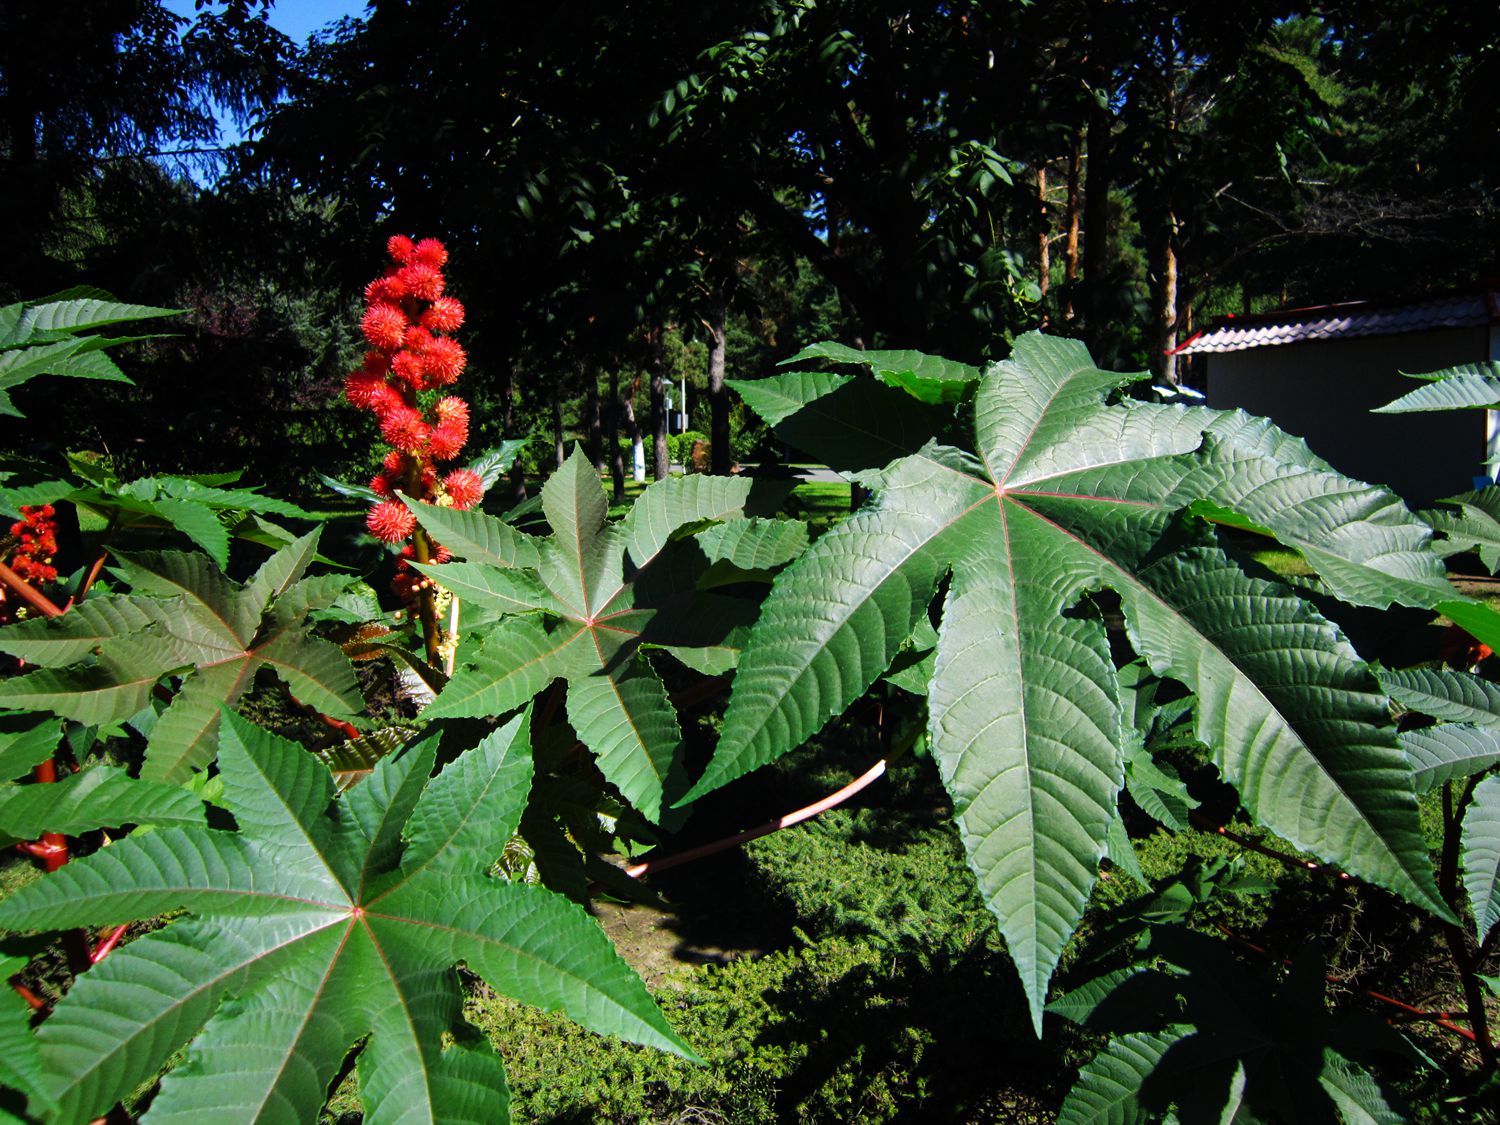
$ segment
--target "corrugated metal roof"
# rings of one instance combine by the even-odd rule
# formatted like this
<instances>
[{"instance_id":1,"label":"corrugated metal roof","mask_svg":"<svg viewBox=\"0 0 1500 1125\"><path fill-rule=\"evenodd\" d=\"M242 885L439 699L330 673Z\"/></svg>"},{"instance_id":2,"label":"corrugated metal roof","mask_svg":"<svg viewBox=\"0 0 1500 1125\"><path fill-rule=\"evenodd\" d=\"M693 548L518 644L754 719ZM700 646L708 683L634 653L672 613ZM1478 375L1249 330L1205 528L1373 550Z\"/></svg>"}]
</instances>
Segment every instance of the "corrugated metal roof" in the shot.
<instances>
[{"instance_id":1,"label":"corrugated metal roof","mask_svg":"<svg viewBox=\"0 0 1500 1125\"><path fill-rule=\"evenodd\" d=\"M1181 355L1233 352L1252 348L1321 340L1404 333L1444 328L1481 327L1500 323L1500 292L1487 290L1405 303L1358 302L1240 317L1230 317L1181 343L1172 353Z\"/></svg>"}]
</instances>

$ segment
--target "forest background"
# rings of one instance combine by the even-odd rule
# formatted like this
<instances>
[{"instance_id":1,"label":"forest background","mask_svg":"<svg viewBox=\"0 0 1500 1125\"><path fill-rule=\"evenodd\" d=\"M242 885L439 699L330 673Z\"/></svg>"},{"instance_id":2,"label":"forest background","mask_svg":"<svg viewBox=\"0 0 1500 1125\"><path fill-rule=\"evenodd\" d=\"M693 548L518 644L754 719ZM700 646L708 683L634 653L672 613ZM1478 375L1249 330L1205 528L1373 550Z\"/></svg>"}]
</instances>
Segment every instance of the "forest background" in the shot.
<instances>
[{"instance_id":1,"label":"forest background","mask_svg":"<svg viewBox=\"0 0 1500 1125\"><path fill-rule=\"evenodd\" d=\"M465 303L475 450L524 436L526 453L488 505L497 513L537 486L577 439L622 498L631 437L644 438L654 476L668 473L667 394L688 383L691 429L703 433L714 471L793 455L727 393L724 378L756 378L813 341L936 352L971 364L1001 357L1030 328L1084 339L1102 367L1153 369L1159 383L1195 380L1167 351L1220 313L1419 294L1494 281L1500 230L1492 92L1500 83L1500 10L1475 2L1165 3L1149 0L900 4L879 0L521 5L382 0L300 44L278 31L269 0L167 5L153 0L14 0L0 8L0 304L89 283L136 303L188 310L156 336L120 349L136 385L38 382L17 391L16 453L101 453L119 476L247 470L247 480L313 508L359 514L319 478L367 479L380 455L374 424L343 401L344 376L359 363L361 294L389 234L439 236L451 250L450 289ZM736 1056L734 1077L647 1079L615 1117L718 1081L785 1120L787 1105L850 1121L849 1100L949 1107L992 1103L995 1064L967 1019L1006 1024L981 1005L991 940L951 830L928 823L939 804L929 762L895 779L889 808L839 810L841 828L778 835L754 865L776 872L803 945L696 978L695 1035ZM508 1057L534 1118L629 1083L597 1076L634 1055L577 1068L577 1090ZM1085 1050L1075 1042L1011 1053L1006 1081L1055 1106ZM735 819L774 789L774 812L833 786L817 769L779 775L730 798ZM1228 860L1153 851L1141 859L1152 876L1230 872ZM1438 1076L1413 1093L1427 1120L1459 1121ZM742 1052L746 1014L768 994L800 1021L762 1015L767 1031ZM828 1063L827 1028L856 1025L865 1058ZM856 748L886 729L881 709L852 716L836 734ZM727 879L714 910L740 927L756 907ZM538 1030L507 1011L496 1039L524 1047ZM856 948L821 939L853 920L880 940ZM830 979L864 1000L834 1002Z\"/></svg>"},{"instance_id":2,"label":"forest background","mask_svg":"<svg viewBox=\"0 0 1500 1125\"><path fill-rule=\"evenodd\" d=\"M1153 367L1163 380L1193 379L1163 352L1220 313L1460 288L1494 274L1500 165L1488 95L1500 74L1500 15L1492 5L1394 0L1318 4L1065 0L1059 3L892 3L866 0L532 5L382 0L298 44L272 26L269 0L203 4L187 19L154 0L7 4L0 14L0 300L31 298L86 281L134 302L189 309L172 338L137 345L149 372L120 411L112 385L79 383L44 410L22 408L38 450L85 442L112 455L126 473L240 468L288 496L328 500L316 473L352 478L370 467L369 422L338 404L342 377L358 362L357 305L373 247L394 231L438 235L454 250L453 291L466 303L478 442L532 437L511 485L518 494L576 438L620 480L632 427L644 430L650 467L665 472L667 381L689 381L690 428L713 436L715 468L782 454L722 389L722 377L755 377L812 340L925 350L972 362L1003 355L1014 336L1034 327L1084 338L1105 367ZM226 145L226 122L248 140Z\"/></svg>"}]
</instances>

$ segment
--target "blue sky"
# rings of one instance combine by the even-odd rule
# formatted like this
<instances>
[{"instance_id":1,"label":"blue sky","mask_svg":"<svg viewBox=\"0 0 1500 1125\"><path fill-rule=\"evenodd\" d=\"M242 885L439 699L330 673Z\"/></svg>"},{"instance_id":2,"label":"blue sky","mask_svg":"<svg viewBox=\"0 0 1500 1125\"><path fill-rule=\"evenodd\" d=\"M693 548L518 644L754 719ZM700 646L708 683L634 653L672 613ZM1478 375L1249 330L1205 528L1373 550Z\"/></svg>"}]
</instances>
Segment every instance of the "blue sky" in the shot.
<instances>
[{"instance_id":1,"label":"blue sky","mask_svg":"<svg viewBox=\"0 0 1500 1125\"><path fill-rule=\"evenodd\" d=\"M363 16L367 7L367 0L276 0L270 11L270 23L299 44L305 43L313 33L345 16ZM220 142L226 146L244 139L236 125L224 115L219 114ZM164 6L175 14L191 19L197 14L195 0L163 0ZM208 169L195 166L185 166L178 171L184 172L200 184L212 182L213 175Z\"/></svg>"},{"instance_id":2,"label":"blue sky","mask_svg":"<svg viewBox=\"0 0 1500 1125\"><path fill-rule=\"evenodd\" d=\"M299 43L303 43L313 32L346 15L362 16L366 8L366 0L278 0L271 9L270 22L277 28ZM174 13L191 19L195 13L195 0L165 0L165 7Z\"/></svg>"}]
</instances>

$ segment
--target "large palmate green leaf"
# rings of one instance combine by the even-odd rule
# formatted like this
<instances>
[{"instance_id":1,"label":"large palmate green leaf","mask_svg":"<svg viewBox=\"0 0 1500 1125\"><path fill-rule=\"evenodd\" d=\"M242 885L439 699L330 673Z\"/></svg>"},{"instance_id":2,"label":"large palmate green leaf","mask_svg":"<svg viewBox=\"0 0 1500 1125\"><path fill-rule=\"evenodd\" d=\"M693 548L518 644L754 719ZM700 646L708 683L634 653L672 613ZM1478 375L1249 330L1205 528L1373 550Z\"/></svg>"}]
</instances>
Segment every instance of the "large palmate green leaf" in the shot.
<instances>
[{"instance_id":1,"label":"large palmate green leaf","mask_svg":"<svg viewBox=\"0 0 1500 1125\"><path fill-rule=\"evenodd\" d=\"M117 323L175 315L177 310L119 303L101 290L80 288L37 301L17 303L0 308L0 414L21 416L9 398L9 391L37 376L48 375L125 382L131 382L103 349L141 337L112 338L76 335L84 331Z\"/></svg>"},{"instance_id":2,"label":"large palmate green leaf","mask_svg":"<svg viewBox=\"0 0 1500 1125\"><path fill-rule=\"evenodd\" d=\"M1244 573L1199 518L1263 529L1302 552L1333 595L1363 605L1469 606L1452 592L1425 526L1388 493L1339 476L1295 439L1250 416L1112 398L1129 376L1097 369L1080 343L1031 335L1018 340L1012 359L988 368L973 394L972 449L932 444L881 467L875 501L824 535L779 576L741 657L718 751L688 800L798 747L886 671L941 584L947 583L928 694L932 748L951 796L970 864L1000 924L1039 1022L1048 980L1092 887L1123 777L1117 677L1102 619L1088 599L1106 587L1118 597L1131 643L1156 675L1177 679L1198 694L1193 731L1256 819L1301 847L1446 916L1418 825L1412 779L1378 681L1338 631L1289 588ZM820 406L826 394L784 408L778 428Z\"/></svg>"},{"instance_id":3,"label":"large palmate green leaf","mask_svg":"<svg viewBox=\"0 0 1500 1125\"><path fill-rule=\"evenodd\" d=\"M181 786L132 778L121 768L99 765L50 784L0 785L0 836L11 840L35 839L48 831L74 835L100 827L116 828L129 824L176 825L203 825L204 817L202 802Z\"/></svg>"},{"instance_id":4,"label":"large palmate green leaf","mask_svg":"<svg viewBox=\"0 0 1500 1125\"><path fill-rule=\"evenodd\" d=\"M1280 982L1247 972L1220 942L1177 926L1155 926L1139 952L1164 968L1126 967L1096 978L1050 1005L1048 1010L1115 1038L1083 1069L1058 1114L1059 1125L1117 1125L1158 1119L1172 1101L1179 1120L1207 1122L1276 1121L1319 1123L1397 1121L1376 1086L1346 1057L1376 1051L1409 1051L1399 1035L1380 1022L1363 1015L1332 1016L1326 1009L1322 954L1313 946L1301 949Z\"/></svg>"},{"instance_id":5,"label":"large palmate green leaf","mask_svg":"<svg viewBox=\"0 0 1500 1125\"><path fill-rule=\"evenodd\" d=\"M301 578L316 553L317 529L273 554L243 587L229 579L204 555L168 552L120 557L122 574L130 581L135 593L91 598L62 616L19 623L0 631L0 650L40 666L36 672L0 681L0 706L47 711L91 725L120 721L142 710L165 675L181 674L183 685L151 731L141 776L155 781L180 781L212 759L221 706L233 704L250 685L259 668L269 667L299 699L327 714L350 719L363 706L352 669L339 647L310 633L308 614L336 591L323 580Z\"/></svg>"},{"instance_id":6,"label":"large palmate green leaf","mask_svg":"<svg viewBox=\"0 0 1500 1125\"><path fill-rule=\"evenodd\" d=\"M1484 942L1500 919L1500 775L1485 778L1474 790L1472 802L1464 819L1462 840L1463 852L1464 883L1476 922L1480 941Z\"/></svg>"},{"instance_id":7,"label":"large palmate green leaf","mask_svg":"<svg viewBox=\"0 0 1500 1125\"><path fill-rule=\"evenodd\" d=\"M83 975L39 1030L41 1091L70 1123L98 1117L149 1079L185 1044L185 1062L165 1076L146 1121L313 1121L347 1052L362 1041L358 1076L366 1121L493 1121L508 1117L504 1070L492 1047L462 1022L458 961L505 995L570 1016L590 1029L692 1056L594 921L579 908L548 891L487 876L521 820L533 769L524 713L451 762L432 781L437 739L429 739L377 764L371 776L335 801L329 771L299 747L226 713L219 755L224 795L240 831L173 828L132 836L27 887L0 904L0 926L32 930L112 923L180 910L187 916L122 947Z\"/></svg>"},{"instance_id":8,"label":"large palmate green leaf","mask_svg":"<svg viewBox=\"0 0 1500 1125\"><path fill-rule=\"evenodd\" d=\"M1375 409L1373 413L1397 413L1439 411L1458 409L1491 408L1500 403L1500 364L1481 362L1452 367L1411 377L1421 380L1422 384L1387 405Z\"/></svg>"},{"instance_id":9,"label":"large palmate green leaf","mask_svg":"<svg viewBox=\"0 0 1500 1125\"><path fill-rule=\"evenodd\" d=\"M656 483L643 492L624 521L607 525L607 497L592 465L577 449L542 490L542 506L553 533L545 540L523 534L486 515L411 503L424 528L467 562L421 568L459 596L502 617L425 713L430 719L498 715L523 704L559 677L567 681L566 714L577 735L597 757L601 771L626 799L653 821L685 789L680 728L664 684L642 651L642 645L662 646L699 670L716 671L732 666L752 612L748 602L695 588L714 561L779 565L796 552L780 530L801 525L744 518L753 481L732 477L689 476ZM690 540L691 532L745 527L743 539L716 539L707 551Z\"/></svg>"}]
</instances>

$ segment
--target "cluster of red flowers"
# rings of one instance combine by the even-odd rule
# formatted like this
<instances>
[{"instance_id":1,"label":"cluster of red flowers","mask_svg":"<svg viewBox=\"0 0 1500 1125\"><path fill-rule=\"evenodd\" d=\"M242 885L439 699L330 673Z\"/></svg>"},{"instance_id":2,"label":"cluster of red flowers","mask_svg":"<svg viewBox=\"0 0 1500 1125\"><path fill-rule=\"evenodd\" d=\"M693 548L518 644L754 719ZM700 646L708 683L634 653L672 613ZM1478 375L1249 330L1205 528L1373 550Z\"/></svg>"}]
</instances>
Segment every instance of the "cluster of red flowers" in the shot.
<instances>
[{"instance_id":1,"label":"cluster of red flowers","mask_svg":"<svg viewBox=\"0 0 1500 1125\"><path fill-rule=\"evenodd\" d=\"M369 487L383 499L367 515L368 530L383 541L395 544L411 538L416 518L395 495L397 489L413 499L443 500L462 510L477 505L484 491L480 476L465 468L452 469L440 478L437 463L455 459L469 438L469 407L462 399L441 392L463 373L468 357L451 334L463 324L464 310L460 302L444 294L447 251L436 239L414 240L398 234L387 242L392 267L365 288L366 308L360 327L370 346L361 367L346 378L345 393L352 405L375 413L384 441L392 447Z\"/></svg>"},{"instance_id":2,"label":"cluster of red flowers","mask_svg":"<svg viewBox=\"0 0 1500 1125\"><path fill-rule=\"evenodd\" d=\"M21 577L29 582L37 584L55 581L59 574L52 562L57 551L55 509L50 505L28 506L20 508L23 519L12 524L9 531L10 537L18 541L9 561L10 567Z\"/></svg>"}]
</instances>

